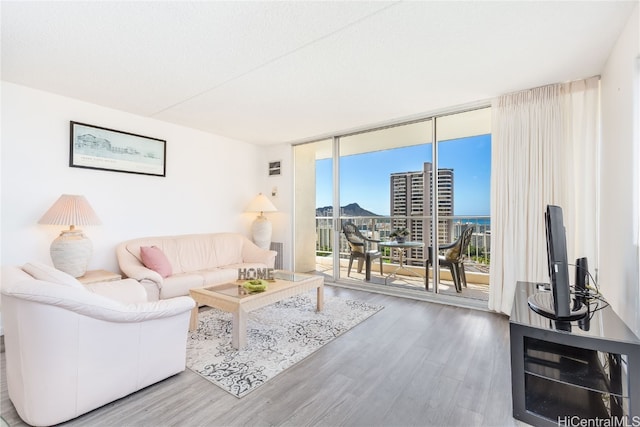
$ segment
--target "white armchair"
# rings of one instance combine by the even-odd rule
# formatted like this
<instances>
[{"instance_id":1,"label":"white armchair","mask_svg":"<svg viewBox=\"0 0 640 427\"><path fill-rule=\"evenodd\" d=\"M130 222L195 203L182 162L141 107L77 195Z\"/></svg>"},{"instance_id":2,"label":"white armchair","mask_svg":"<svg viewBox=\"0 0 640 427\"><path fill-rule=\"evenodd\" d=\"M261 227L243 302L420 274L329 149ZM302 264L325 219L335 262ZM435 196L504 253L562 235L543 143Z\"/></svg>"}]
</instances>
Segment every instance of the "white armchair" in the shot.
<instances>
[{"instance_id":1,"label":"white armchair","mask_svg":"<svg viewBox=\"0 0 640 427\"><path fill-rule=\"evenodd\" d=\"M123 303L99 294L100 285L88 289L70 276L61 281L38 280L19 267L2 267L2 322L4 327L8 394L21 418L29 424L39 426L57 424L76 417L182 371L185 369L187 335L190 312L194 305L192 298L182 297L153 302ZM131 286L130 292L146 295L141 286L132 279L122 281L122 286ZM103 288L113 295L114 282Z\"/></svg>"}]
</instances>

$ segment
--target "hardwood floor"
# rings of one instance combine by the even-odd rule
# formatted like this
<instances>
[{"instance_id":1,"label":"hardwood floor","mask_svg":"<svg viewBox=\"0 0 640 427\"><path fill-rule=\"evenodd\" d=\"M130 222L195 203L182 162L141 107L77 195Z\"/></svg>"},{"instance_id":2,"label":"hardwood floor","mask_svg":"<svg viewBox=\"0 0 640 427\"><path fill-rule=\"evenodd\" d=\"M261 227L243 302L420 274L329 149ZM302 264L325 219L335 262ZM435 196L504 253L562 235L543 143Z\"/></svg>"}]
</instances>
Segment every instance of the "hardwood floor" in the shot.
<instances>
[{"instance_id":1,"label":"hardwood floor","mask_svg":"<svg viewBox=\"0 0 640 427\"><path fill-rule=\"evenodd\" d=\"M326 293L385 305L383 310L243 398L236 398L189 370L63 424L67 426L366 426L508 426L524 425L512 418L508 318L497 314L329 286L325 286ZM5 353L1 354L2 387L0 404L3 418L12 426L24 426L8 397L5 376Z\"/></svg>"}]
</instances>

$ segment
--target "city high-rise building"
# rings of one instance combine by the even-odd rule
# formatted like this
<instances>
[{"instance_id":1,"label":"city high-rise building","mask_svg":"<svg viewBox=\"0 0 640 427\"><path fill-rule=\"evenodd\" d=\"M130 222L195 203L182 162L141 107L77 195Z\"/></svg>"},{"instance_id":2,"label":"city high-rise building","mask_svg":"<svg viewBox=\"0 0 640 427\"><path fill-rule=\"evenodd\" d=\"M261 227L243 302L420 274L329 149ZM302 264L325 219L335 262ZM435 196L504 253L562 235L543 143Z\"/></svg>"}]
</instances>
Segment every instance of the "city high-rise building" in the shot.
<instances>
[{"instance_id":1,"label":"city high-rise building","mask_svg":"<svg viewBox=\"0 0 640 427\"><path fill-rule=\"evenodd\" d=\"M432 163L424 162L423 171L391 173L390 178L390 211L392 218L392 229L407 227L410 232L410 238L414 241L423 241L427 247L430 243L430 221L424 217L430 217L433 205L432 194ZM454 188L453 169L438 169L438 189L437 206L439 218L438 226L439 244L451 243L453 231L452 229L454 208L453 195ZM424 260L424 251L421 249L415 250L407 258Z\"/></svg>"}]
</instances>

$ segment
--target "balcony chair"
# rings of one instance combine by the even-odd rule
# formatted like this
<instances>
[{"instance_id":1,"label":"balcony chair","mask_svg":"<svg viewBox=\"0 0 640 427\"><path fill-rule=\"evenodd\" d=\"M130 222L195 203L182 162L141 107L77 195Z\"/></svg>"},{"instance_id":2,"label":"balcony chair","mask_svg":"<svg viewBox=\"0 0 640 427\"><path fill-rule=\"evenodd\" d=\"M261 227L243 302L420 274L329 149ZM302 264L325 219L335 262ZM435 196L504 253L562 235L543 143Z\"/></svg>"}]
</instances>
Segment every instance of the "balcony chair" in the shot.
<instances>
[{"instance_id":1,"label":"balcony chair","mask_svg":"<svg viewBox=\"0 0 640 427\"><path fill-rule=\"evenodd\" d=\"M466 276L464 268L464 261L467 249L470 243L475 226L468 226L461 234L457 241L447 245L439 246L439 250L445 251L443 255L438 255L438 261L440 266L448 267L450 269L456 291L458 293L462 292L462 286L467 287ZM428 291L429 281L429 267L433 265L432 254L432 247L428 247L428 255L426 263L425 287Z\"/></svg>"},{"instance_id":2,"label":"balcony chair","mask_svg":"<svg viewBox=\"0 0 640 427\"><path fill-rule=\"evenodd\" d=\"M350 256L347 276L349 277L354 259L358 258L358 273L361 273L364 260L365 265L365 281L370 281L371 277L371 262L377 258L380 260L380 274L383 275L382 256L381 252L377 248L372 250L372 244L381 242L379 240L371 239L363 236L355 225L350 222L344 222L342 226L342 230L349 245L350 249Z\"/></svg>"}]
</instances>

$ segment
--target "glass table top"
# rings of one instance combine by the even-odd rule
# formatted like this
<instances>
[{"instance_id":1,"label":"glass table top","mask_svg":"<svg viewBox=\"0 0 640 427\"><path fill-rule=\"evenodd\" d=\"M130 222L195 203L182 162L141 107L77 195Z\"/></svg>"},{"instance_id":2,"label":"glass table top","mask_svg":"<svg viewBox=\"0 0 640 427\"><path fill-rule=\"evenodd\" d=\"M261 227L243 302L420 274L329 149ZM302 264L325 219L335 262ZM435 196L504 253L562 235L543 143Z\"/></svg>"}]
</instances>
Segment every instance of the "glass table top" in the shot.
<instances>
[{"instance_id":1,"label":"glass table top","mask_svg":"<svg viewBox=\"0 0 640 427\"><path fill-rule=\"evenodd\" d=\"M205 287L203 289L208 291L242 299L261 292L251 293L242 286L245 280L238 280L233 282ZM266 280L267 284L267 291L271 288L279 288L286 287L287 282L299 282L314 277L313 275L292 272L279 270L273 272L274 280Z\"/></svg>"},{"instance_id":2,"label":"glass table top","mask_svg":"<svg viewBox=\"0 0 640 427\"><path fill-rule=\"evenodd\" d=\"M378 242L378 245L381 246L391 247L404 248L420 247L424 247L424 242L416 241L407 241L403 242L389 241L381 241L383 242Z\"/></svg>"}]
</instances>

